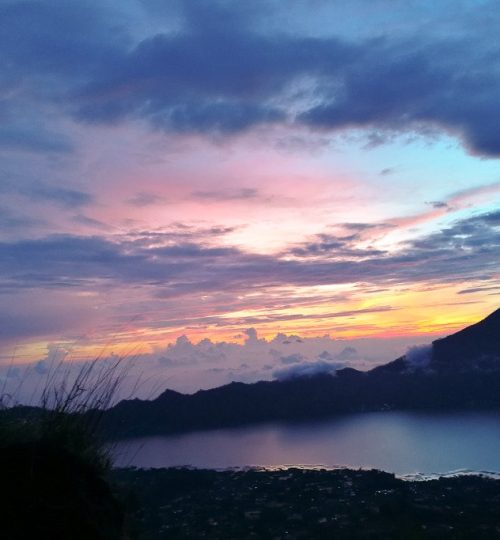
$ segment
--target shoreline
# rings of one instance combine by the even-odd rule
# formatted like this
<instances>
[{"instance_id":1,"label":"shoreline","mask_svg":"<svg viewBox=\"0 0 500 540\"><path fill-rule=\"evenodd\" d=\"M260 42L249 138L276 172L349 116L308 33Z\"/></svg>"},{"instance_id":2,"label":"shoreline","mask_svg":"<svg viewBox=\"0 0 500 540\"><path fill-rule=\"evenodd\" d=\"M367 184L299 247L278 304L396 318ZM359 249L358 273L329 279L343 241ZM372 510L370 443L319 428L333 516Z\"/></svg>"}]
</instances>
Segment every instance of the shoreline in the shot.
<instances>
[{"instance_id":1,"label":"shoreline","mask_svg":"<svg viewBox=\"0 0 500 540\"><path fill-rule=\"evenodd\" d=\"M444 472L423 473L419 472L402 474L395 473L381 469L365 467L355 467L344 465L333 466L305 464L285 464L277 466L266 466L256 465L225 467L198 467L190 465L184 465L164 467L139 467L135 466L117 467L113 466L113 471L124 470L155 471L203 471L218 472L222 473L227 472L260 472L264 473L271 472L301 471L328 472L336 471L363 472L371 472L375 471L391 475L400 480L411 482L422 482L443 479L447 479L465 477L475 477L486 478L500 481L500 472L468 469L460 469Z\"/></svg>"}]
</instances>

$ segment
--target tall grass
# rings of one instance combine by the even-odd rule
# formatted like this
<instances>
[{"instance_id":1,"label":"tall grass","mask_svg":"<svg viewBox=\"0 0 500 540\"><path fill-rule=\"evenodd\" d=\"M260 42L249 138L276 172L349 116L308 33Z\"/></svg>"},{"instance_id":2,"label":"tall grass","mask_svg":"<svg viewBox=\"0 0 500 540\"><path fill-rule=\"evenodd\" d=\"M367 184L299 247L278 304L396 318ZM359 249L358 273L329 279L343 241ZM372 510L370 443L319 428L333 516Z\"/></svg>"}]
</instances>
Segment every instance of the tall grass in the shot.
<instances>
[{"instance_id":1,"label":"tall grass","mask_svg":"<svg viewBox=\"0 0 500 540\"><path fill-rule=\"evenodd\" d=\"M104 444L98 432L105 410L111 406L127 373L127 369L122 367L122 357L105 361L99 359L83 364L75 375L61 362L49 371L39 401L31 406L16 404L15 396L7 395L0 396L0 449L10 446L25 445L59 448L69 452L101 472L108 470L111 464L110 457L110 446Z\"/></svg>"},{"instance_id":2,"label":"tall grass","mask_svg":"<svg viewBox=\"0 0 500 540\"><path fill-rule=\"evenodd\" d=\"M4 502L0 537L15 540L27 538L50 538L54 540L122 540L129 537L126 533L126 514L120 495L110 481L109 471L111 467L110 448L100 437L99 427L106 410L112 403L127 372L119 358L105 361L98 359L82 365L76 373L61 362L54 369L49 371L39 401L31 406L15 404L15 396L9 396L7 408L5 401L0 412L0 473L2 488L8 499Z\"/></svg>"}]
</instances>

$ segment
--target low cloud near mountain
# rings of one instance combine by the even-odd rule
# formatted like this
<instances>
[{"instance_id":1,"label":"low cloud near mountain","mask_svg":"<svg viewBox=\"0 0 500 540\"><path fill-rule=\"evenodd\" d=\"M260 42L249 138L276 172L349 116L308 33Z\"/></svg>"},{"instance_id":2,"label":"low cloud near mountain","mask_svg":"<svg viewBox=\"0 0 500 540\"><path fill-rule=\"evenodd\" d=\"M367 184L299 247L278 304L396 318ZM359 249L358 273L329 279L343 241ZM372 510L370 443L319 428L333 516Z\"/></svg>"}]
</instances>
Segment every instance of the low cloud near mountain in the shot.
<instances>
[{"instance_id":1,"label":"low cloud near mountain","mask_svg":"<svg viewBox=\"0 0 500 540\"><path fill-rule=\"evenodd\" d=\"M401 356L408 347L418 343L409 350L409 358L413 361L419 357L417 352L425 350L422 343L427 336L383 339L371 338L351 340L336 340L328 336L314 337L304 337L279 333L271 339L261 339L255 329L251 328L246 331L243 343L219 342L203 339L195 344L184 335L168 346L155 349L149 353L124 358L121 365L124 374L124 378L119 397L132 397L151 398L167 388L189 393L237 381L249 383L259 380L268 380L320 373L333 373L342 366L366 370ZM0 370L0 384L5 386L3 393L18 401L34 403L47 382L55 384L66 376L70 382L82 366L82 362L73 359L71 348L53 343L48 349L46 356L31 364L15 364ZM117 361L117 356L111 353L100 360L103 365Z\"/></svg>"}]
</instances>

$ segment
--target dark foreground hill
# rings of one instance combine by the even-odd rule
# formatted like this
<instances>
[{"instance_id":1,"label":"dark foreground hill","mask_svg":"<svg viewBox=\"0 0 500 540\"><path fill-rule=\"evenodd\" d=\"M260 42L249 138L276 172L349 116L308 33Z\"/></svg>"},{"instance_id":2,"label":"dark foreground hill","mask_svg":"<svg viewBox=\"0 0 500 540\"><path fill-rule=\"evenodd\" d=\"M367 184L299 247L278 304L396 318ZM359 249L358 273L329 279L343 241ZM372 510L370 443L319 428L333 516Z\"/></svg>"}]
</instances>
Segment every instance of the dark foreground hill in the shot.
<instances>
[{"instance_id":1,"label":"dark foreground hill","mask_svg":"<svg viewBox=\"0 0 500 540\"><path fill-rule=\"evenodd\" d=\"M337 371L334 375L324 375L250 384L236 383L190 395L167 390L154 400L146 401L136 399L123 401L107 411L103 419L103 427L108 437L126 437L235 426L266 421L312 419L340 413L402 409L500 409L500 308L482 321L448 337L433 342L427 353L416 360L404 357L366 372L348 368Z\"/></svg>"},{"instance_id":2,"label":"dark foreground hill","mask_svg":"<svg viewBox=\"0 0 500 540\"><path fill-rule=\"evenodd\" d=\"M117 540L126 538L124 534L124 516L122 508L104 476L79 455L68 450L60 444L52 444L41 441L34 441L18 444L0 445L0 466L2 475L2 521L0 537L6 540L26 540L30 539L47 540Z\"/></svg>"},{"instance_id":3,"label":"dark foreground hill","mask_svg":"<svg viewBox=\"0 0 500 540\"><path fill-rule=\"evenodd\" d=\"M0 475L1 481L0 536L1 540L123 540L127 537L125 529L125 515L120 500L107 479L111 464L105 447L101 445L93 435L91 427L80 422L82 416L66 415L54 410L25 408L18 414L5 414L11 411L4 411L0 418Z\"/></svg>"}]
</instances>

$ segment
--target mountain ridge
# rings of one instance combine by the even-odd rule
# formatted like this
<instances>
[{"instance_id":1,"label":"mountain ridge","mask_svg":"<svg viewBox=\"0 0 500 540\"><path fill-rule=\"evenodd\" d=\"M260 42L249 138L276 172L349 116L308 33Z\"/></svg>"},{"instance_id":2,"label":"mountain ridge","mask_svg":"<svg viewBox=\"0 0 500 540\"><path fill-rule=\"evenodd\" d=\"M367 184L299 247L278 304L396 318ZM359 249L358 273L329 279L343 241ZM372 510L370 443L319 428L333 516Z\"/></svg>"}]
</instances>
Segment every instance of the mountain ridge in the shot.
<instances>
[{"instance_id":1,"label":"mountain ridge","mask_svg":"<svg viewBox=\"0 0 500 540\"><path fill-rule=\"evenodd\" d=\"M268 421L290 421L311 419L345 413L386 410L431 409L500 409L500 308L484 319L451 335L433 342L425 360L415 364L404 356L366 372L350 368L339 369L335 374L321 374L278 381L261 381L249 384L235 382L209 390L201 390L193 394L184 394L167 389L154 400L124 400L107 411L102 419L105 436L115 438L162 434L237 426Z\"/></svg>"}]
</instances>

